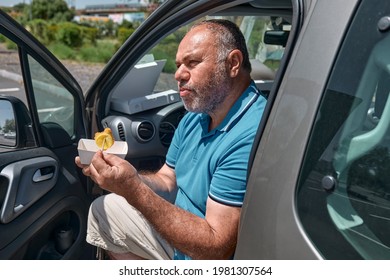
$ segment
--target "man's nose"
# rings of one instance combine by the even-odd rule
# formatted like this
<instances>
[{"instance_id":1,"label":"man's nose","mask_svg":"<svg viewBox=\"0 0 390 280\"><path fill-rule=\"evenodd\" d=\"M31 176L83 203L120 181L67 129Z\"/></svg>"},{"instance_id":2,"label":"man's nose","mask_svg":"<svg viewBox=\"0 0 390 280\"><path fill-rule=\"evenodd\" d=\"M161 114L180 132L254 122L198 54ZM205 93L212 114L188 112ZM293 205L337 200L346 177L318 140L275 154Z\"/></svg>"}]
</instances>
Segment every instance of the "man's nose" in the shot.
<instances>
[{"instance_id":1,"label":"man's nose","mask_svg":"<svg viewBox=\"0 0 390 280\"><path fill-rule=\"evenodd\" d=\"M190 76L190 74L187 69L186 69L184 65L180 65L182 66L178 67L175 73L175 78L178 82L182 81L186 81L189 80Z\"/></svg>"}]
</instances>

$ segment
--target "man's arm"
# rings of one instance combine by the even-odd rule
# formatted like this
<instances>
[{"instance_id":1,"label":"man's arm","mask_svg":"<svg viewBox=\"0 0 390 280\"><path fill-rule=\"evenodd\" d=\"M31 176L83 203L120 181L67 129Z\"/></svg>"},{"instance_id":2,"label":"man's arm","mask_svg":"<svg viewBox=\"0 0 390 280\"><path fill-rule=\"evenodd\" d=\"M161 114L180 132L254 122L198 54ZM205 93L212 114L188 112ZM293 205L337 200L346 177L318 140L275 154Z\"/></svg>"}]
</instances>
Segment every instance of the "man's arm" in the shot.
<instances>
[{"instance_id":1,"label":"man's arm","mask_svg":"<svg viewBox=\"0 0 390 280\"><path fill-rule=\"evenodd\" d=\"M189 212L179 208L163 200L154 193L148 188L144 186L137 189L137 194L125 194L125 198L144 215L161 235L178 250L194 259L228 259L233 255L236 245L240 212L241 208L228 206L216 202L208 197L206 208L206 215L205 219L199 217Z\"/></svg>"},{"instance_id":2,"label":"man's arm","mask_svg":"<svg viewBox=\"0 0 390 280\"><path fill-rule=\"evenodd\" d=\"M241 208L228 206L215 202L209 198L207 202L205 219L199 217L172 204L159 196L155 191L156 186L160 190L170 191L176 187L174 171L166 165L153 176L139 175L135 169L128 162L116 157L108 155L103 156L98 152L94 157L90 166L83 168L83 172L90 177L103 188L122 196L132 205L139 210L161 235L174 247L194 259L229 259L233 254L235 249Z\"/></svg>"},{"instance_id":3,"label":"man's arm","mask_svg":"<svg viewBox=\"0 0 390 280\"><path fill-rule=\"evenodd\" d=\"M176 184L176 176L174 170L165 164L164 164L157 173L147 172L140 172L139 175L142 181L147 185L155 192L160 196L173 203L176 196L177 187Z\"/></svg>"}]
</instances>

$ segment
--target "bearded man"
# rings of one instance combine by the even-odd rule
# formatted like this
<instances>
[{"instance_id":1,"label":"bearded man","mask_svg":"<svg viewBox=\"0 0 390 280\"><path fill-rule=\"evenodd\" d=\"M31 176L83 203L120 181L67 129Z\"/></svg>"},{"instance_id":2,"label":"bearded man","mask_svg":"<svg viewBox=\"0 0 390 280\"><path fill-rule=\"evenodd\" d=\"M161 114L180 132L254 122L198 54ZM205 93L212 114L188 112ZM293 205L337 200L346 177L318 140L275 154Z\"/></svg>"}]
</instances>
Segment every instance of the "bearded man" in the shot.
<instances>
[{"instance_id":1,"label":"bearded man","mask_svg":"<svg viewBox=\"0 0 390 280\"><path fill-rule=\"evenodd\" d=\"M180 43L176 57L177 70L175 76L183 103L188 112L180 122L168 151L165 163L160 170L152 174L141 174L128 162L113 155L103 155L100 151L96 153L89 166L82 166L76 156L76 164L101 187L111 193L96 199L91 206L88 220L87 241L105 250L112 259L231 259L234 255L237 239L241 208L245 196L248 161L254 138L267 100L259 92L250 76L251 66L244 38L238 27L232 22L225 20L207 20L194 25ZM162 193L175 194L175 199L173 203L161 196Z\"/></svg>"}]
</instances>

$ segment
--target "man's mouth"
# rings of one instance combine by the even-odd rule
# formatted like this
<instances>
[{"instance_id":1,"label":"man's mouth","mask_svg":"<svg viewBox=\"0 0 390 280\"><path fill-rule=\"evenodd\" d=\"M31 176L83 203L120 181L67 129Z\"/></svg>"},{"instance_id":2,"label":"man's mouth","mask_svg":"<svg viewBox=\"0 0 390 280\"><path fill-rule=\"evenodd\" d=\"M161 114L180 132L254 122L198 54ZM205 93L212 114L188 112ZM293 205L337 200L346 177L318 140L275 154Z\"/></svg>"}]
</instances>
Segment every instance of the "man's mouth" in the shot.
<instances>
[{"instance_id":1,"label":"man's mouth","mask_svg":"<svg viewBox=\"0 0 390 280\"><path fill-rule=\"evenodd\" d=\"M192 90L192 89L187 88L183 87L181 87L180 86L179 91L181 97L185 97L191 94Z\"/></svg>"}]
</instances>

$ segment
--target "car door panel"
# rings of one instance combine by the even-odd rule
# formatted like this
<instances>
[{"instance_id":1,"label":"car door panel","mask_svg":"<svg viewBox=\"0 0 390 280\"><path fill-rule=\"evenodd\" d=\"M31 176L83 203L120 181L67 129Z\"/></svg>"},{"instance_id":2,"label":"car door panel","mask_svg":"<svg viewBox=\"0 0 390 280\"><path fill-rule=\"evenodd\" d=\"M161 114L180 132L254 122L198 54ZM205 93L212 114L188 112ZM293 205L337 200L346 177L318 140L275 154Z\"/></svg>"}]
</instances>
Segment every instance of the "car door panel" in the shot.
<instances>
[{"instance_id":1,"label":"car door panel","mask_svg":"<svg viewBox=\"0 0 390 280\"><path fill-rule=\"evenodd\" d=\"M342 39L349 19L359 1L349 1L344 5L340 6L338 1L317 1L315 8L311 9L307 20L304 25L310 24L310 28L303 28L297 40L293 55L293 63L289 64L277 93L275 103L264 132L267 137L262 139L256 152L249 180L244 204L236 253L236 258L259 259L319 259L323 258L312 244L302 228L296 212L296 184L313 122L329 72ZM333 22L336 28L327 29L324 25L324 21ZM326 232L321 228L317 227L316 230ZM308 61L313 67L308 69ZM311 13L316 16L310 17Z\"/></svg>"},{"instance_id":2,"label":"car door panel","mask_svg":"<svg viewBox=\"0 0 390 280\"><path fill-rule=\"evenodd\" d=\"M55 154L45 148L37 148L32 150L9 153L2 153L2 159L0 181L1 206L0 241L0 259L7 259L74 258L82 253L81 248L85 249L85 234L88 199L82 185L78 179L76 168L62 165ZM73 231L72 245L66 255L56 252L55 248L56 240L55 233L61 229ZM20 209L19 205L25 203L19 212L14 210ZM36 157L31 158L32 152Z\"/></svg>"},{"instance_id":3,"label":"car door panel","mask_svg":"<svg viewBox=\"0 0 390 280\"><path fill-rule=\"evenodd\" d=\"M58 166L57 161L50 157L39 157L37 158L29 159L9 164L0 171L0 176L7 178L8 184L5 198L3 202L0 217L0 221L5 224L8 223L25 211L36 201L40 198L47 192L54 187L57 181L58 173Z\"/></svg>"}]
</instances>

